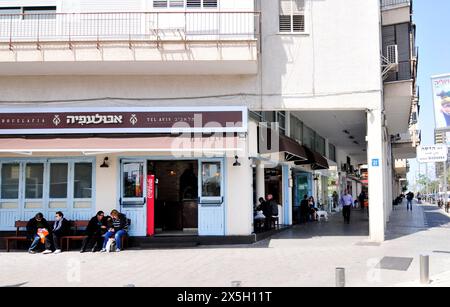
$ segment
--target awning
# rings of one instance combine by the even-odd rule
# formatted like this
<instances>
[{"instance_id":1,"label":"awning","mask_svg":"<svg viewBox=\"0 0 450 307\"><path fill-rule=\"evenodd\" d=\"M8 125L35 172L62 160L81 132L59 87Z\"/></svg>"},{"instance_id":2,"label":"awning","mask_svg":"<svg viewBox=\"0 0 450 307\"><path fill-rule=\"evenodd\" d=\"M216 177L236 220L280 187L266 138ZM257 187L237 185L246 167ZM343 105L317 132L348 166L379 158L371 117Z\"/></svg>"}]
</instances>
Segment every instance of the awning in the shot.
<instances>
[{"instance_id":1,"label":"awning","mask_svg":"<svg viewBox=\"0 0 450 307\"><path fill-rule=\"evenodd\" d=\"M285 160L289 162L304 161L308 159L305 149L295 140L290 138L283 135L279 135L278 144L277 144L271 140L272 134L270 129L267 129L267 139L266 144L261 144L262 142L258 142L259 152L261 154L270 154L281 153L285 155ZM265 139L260 137L260 141ZM273 136L278 135L277 133Z\"/></svg>"},{"instance_id":2,"label":"awning","mask_svg":"<svg viewBox=\"0 0 450 307\"><path fill-rule=\"evenodd\" d=\"M311 165L312 170L320 170L329 169L329 166L328 161L325 157L318 153L309 149L309 148L303 146L304 150L305 150L308 157L307 161L299 162L294 163L297 165Z\"/></svg>"},{"instance_id":3,"label":"awning","mask_svg":"<svg viewBox=\"0 0 450 307\"><path fill-rule=\"evenodd\" d=\"M243 149L238 137L181 137L159 136L157 137L118 137L110 138L106 137L78 138L4 138L0 139L0 153L18 153L29 154L41 152L79 152L87 154L99 153L142 152L197 152L220 153L242 151Z\"/></svg>"}]
</instances>

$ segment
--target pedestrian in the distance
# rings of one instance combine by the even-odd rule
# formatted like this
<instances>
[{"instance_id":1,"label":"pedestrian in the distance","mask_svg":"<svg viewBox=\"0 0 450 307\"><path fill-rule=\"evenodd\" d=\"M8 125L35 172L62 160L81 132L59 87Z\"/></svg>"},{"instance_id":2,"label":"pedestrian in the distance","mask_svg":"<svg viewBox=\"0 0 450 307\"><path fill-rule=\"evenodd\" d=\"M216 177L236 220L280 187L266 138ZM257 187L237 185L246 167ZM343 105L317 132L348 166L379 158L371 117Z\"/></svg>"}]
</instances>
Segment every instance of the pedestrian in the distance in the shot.
<instances>
[{"instance_id":1,"label":"pedestrian in the distance","mask_svg":"<svg viewBox=\"0 0 450 307\"><path fill-rule=\"evenodd\" d=\"M364 213L365 207L366 194L365 191L362 191L359 196L358 199L360 206L361 209Z\"/></svg>"},{"instance_id":2,"label":"pedestrian in the distance","mask_svg":"<svg viewBox=\"0 0 450 307\"><path fill-rule=\"evenodd\" d=\"M353 199L352 195L349 194L348 191L345 191L344 195L341 197L341 201L343 208L344 223L349 224L350 224L351 210L353 203Z\"/></svg>"},{"instance_id":3,"label":"pedestrian in the distance","mask_svg":"<svg viewBox=\"0 0 450 307\"><path fill-rule=\"evenodd\" d=\"M412 211L413 209L412 204L414 197L414 193L410 192L409 192L406 197L407 199L407 211Z\"/></svg>"}]
</instances>

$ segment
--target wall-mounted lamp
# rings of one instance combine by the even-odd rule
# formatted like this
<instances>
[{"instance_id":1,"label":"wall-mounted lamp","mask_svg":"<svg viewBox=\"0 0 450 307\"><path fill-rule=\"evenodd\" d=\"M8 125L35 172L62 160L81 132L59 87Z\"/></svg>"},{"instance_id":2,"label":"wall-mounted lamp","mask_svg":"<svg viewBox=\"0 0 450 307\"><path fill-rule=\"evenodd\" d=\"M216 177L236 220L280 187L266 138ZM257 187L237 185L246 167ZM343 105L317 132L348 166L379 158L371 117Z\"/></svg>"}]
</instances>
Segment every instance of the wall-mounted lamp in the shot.
<instances>
[{"instance_id":1,"label":"wall-mounted lamp","mask_svg":"<svg viewBox=\"0 0 450 307\"><path fill-rule=\"evenodd\" d=\"M235 156L235 161L233 165L233 166L238 167L242 166L240 165L242 164L238 161L239 157L237 156Z\"/></svg>"},{"instance_id":2,"label":"wall-mounted lamp","mask_svg":"<svg viewBox=\"0 0 450 307\"><path fill-rule=\"evenodd\" d=\"M105 157L103 162L101 166L99 167L102 168L109 168L109 162L108 164L109 158L107 157Z\"/></svg>"}]
</instances>

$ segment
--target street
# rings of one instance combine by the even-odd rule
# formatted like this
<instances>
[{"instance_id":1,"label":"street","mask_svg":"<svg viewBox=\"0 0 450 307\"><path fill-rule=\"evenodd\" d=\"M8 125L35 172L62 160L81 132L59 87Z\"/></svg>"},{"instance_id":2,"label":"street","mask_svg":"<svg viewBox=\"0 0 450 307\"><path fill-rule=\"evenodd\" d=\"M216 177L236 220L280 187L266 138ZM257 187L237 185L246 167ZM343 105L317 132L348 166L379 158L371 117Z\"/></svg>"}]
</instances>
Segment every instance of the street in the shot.
<instances>
[{"instance_id":1,"label":"street","mask_svg":"<svg viewBox=\"0 0 450 307\"><path fill-rule=\"evenodd\" d=\"M432 286L450 285L450 217L436 206L415 204L413 213L407 212L405 204L393 212L388 228L387 241L381 244L374 244L367 241L368 229L368 215L357 210L352 212L352 224L348 226L344 224L339 214L332 217L329 222L315 223L299 226L251 246L227 246L156 250L132 250L111 254L80 254L76 252L64 253L60 255L30 255L24 252L10 253L0 253L0 286L138 286L183 286L188 284L194 287L230 286L238 281L243 287L288 286L335 286L335 267L345 267L347 275L347 286L419 286L419 255L424 254L430 255ZM406 271L380 269L376 268L384 257L414 258Z\"/></svg>"}]
</instances>

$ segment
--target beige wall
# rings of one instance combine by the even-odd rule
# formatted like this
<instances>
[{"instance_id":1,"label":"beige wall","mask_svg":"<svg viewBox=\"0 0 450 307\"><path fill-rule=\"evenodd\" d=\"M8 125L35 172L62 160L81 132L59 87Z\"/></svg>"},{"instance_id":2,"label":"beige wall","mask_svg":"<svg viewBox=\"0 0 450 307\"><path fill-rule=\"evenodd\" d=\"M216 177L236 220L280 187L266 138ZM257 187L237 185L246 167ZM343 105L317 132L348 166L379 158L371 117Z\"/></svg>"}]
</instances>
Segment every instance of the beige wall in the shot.
<instances>
[{"instance_id":1,"label":"beige wall","mask_svg":"<svg viewBox=\"0 0 450 307\"><path fill-rule=\"evenodd\" d=\"M119 179L118 174L119 162L119 158L115 156L108 155L110 168L100 168L99 166L103 163L104 155L96 156L96 211L103 210L107 215L114 209L119 209L118 193Z\"/></svg>"}]
</instances>

